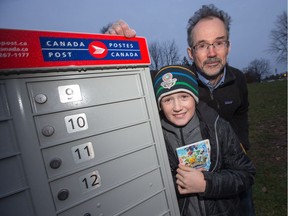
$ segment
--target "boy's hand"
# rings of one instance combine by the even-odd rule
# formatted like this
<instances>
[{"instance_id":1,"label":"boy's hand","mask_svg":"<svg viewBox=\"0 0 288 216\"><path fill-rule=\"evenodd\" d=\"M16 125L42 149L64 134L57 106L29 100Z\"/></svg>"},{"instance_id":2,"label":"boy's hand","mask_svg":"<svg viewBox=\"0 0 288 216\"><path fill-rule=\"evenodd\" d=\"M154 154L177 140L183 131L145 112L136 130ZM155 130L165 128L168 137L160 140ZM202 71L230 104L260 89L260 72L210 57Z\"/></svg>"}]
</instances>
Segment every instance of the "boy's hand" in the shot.
<instances>
[{"instance_id":1,"label":"boy's hand","mask_svg":"<svg viewBox=\"0 0 288 216\"><path fill-rule=\"evenodd\" d=\"M177 178L176 182L178 186L178 189L180 194L199 193L204 192L206 187L206 181L204 180L204 176L200 169L197 169L189 167L182 165L179 164L179 168L177 170L176 178Z\"/></svg>"},{"instance_id":2,"label":"boy's hand","mask_svg":"<svg viewBox=\"0 0 288 216\"><path fill-rule=\"evenodd\" d=\"M120 20L116 22L104 33L107 34L118 35L122 35L128 38L131 38L136 36L136 31L134 29L130 28L128 24L124 21L122 20Z\"/></svg>"}]
</instances>

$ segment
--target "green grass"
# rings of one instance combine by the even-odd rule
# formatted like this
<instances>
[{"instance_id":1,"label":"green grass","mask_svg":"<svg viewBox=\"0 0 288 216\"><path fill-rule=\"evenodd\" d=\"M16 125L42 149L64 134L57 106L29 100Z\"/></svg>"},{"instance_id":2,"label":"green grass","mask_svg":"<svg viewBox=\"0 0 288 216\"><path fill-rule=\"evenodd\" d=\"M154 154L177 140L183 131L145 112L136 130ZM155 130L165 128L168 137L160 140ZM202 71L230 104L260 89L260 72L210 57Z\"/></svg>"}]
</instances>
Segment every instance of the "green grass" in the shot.
<instances>
[{"instance_id":1,"label":"green grass","mask_svg":"<svg viewBox=\"0 0 288 216\"><path fill-rule=\"evenodd\" d=\"M257 216L280 216L287 215L287 81L284 80L266 83L248 84L249 98L250 106L249 113L250 135L250 141L252 146L248 153L248 154L255 164L257 171L255 182L253 189L253 198Z\"/></svg>"}]
</instances>

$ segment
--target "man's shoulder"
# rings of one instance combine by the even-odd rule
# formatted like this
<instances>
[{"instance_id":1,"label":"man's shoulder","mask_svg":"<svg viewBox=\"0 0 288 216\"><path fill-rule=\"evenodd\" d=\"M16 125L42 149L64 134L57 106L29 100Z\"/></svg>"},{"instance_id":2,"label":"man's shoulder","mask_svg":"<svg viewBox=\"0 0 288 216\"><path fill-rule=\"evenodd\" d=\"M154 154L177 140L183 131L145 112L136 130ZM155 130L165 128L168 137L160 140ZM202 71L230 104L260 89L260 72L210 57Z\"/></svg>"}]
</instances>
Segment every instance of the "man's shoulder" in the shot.
<instances>
[{"instance_id":1,"label":"man's shoulder","mask_svg":"<svg viewBox=\"0 0 288 216\"><path fill-rule=\"evenodd\" d=\"M200 100L196 107L197 111L197 112L199 119L203 120L207 122L214 122L218 116L219 114L205 102L201 100Z\"/></svg>"},{"instance_id":2,"label":"man's shoulder","mask_svg":"<svg viewBox=\"0 0 288 216\"><path fill-rule=\"evenodd\" d=\"M244 71L242 71L239 69L235 67L228 65L227 64L226 71L228 71L228 73L232 73L233 74L237 77L240 77L238 76L243 77L245 76L243 72Z\"/></svg>"},{"instance_id":3,"label":"man's shoulder","mask_svg":"<svg viewBox=\"0 0 288 216\"><path fill-rule=\"evenodd\" d=\"M246 83L246 78L244 73L239 69L229 65L227 65L226 68L226 77L227 75L226 80L228 81L235 80L237 82L244 83L242 82Z\"/></svg>"}]
</instances>

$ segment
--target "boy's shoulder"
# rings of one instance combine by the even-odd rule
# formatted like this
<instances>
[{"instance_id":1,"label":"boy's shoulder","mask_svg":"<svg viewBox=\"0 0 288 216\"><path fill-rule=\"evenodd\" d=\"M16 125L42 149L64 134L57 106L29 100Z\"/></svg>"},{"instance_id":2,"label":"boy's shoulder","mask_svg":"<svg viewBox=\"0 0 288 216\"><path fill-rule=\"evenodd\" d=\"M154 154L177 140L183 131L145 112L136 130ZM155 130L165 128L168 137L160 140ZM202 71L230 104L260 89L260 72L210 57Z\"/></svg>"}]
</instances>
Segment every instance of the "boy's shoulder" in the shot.
<instances>
[{"instance_id":1,"label":"boy's shoulder","mask_svg":"<svg viewBox=\"0 0 288 216\"><path fill-rule=\"evenodd\" d=\"M199 119L207 123L213 122L214 123L218 117L219 115L214 109L209 106L208 106L206 102L200 100L196 107L196 111Z\"/></svg>"}]
</instances>

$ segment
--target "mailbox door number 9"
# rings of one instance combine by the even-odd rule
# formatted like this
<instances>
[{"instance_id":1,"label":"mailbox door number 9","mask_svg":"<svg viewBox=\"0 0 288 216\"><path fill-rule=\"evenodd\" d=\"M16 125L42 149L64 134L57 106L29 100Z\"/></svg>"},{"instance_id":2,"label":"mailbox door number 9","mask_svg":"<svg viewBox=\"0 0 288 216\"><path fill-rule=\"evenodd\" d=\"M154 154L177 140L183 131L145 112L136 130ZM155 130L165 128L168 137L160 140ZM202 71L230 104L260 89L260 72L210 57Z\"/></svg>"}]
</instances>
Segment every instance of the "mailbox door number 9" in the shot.
<instances>
[{"instance_id":1,"label":"mailbox door number 9","mask_svg":"<svg viewBox=\"0 0 288 216\"><path fill-rule=\"evenodd\" d=\"M82 100L81 89L80 91L80 86L76 84L73 85L61 86L58 87L58 91L61 103L65 103L77 101L81 101Z\"/></svg>"}]
</instances>

